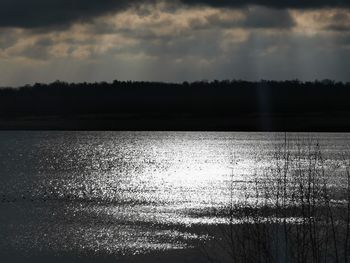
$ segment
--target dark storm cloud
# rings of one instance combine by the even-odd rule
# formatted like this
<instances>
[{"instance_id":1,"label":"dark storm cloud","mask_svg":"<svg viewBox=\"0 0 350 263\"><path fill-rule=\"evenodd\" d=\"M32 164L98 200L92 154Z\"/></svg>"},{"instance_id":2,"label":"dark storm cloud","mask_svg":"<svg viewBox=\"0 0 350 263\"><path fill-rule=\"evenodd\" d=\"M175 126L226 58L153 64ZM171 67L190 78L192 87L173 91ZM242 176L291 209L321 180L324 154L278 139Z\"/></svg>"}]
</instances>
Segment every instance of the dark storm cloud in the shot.
<instances>
[{"instance_id":1,"label":"dark storm cloud","mask_svg":"<svg viewBox=\"0 0 350 263\"><path fill-rule=\"evenodd\" d=\"M257 5L280 9L287 8L295 8L299 9L310 8L314 8L337 7L350 7L350 0L181 0L182 3L191 5L195 4L200 5L208 5L218 7L239 7L249 5Z\"/></svg>"},{"instance_id":2,"label":"dark storm cloud","mask_svg":"<svg viewBox=\"0 0 350 263\"><path fill-rule=\"evenodd\" d=\"M122 10L136 4L145 3L161 2L162 0L70 0L0 0L0 27L14 27L31 28L54 27L68 25L73 22L81 20L85 21L97 16ZM284 8L297 8L301 9L306 8L343 7L350 7L350 0L271 0L178 0L177 3L181 3L187 5L203 5L217 7L232 7L236 8L249 5L258 5L273 8L283 9ZM176 7L175 1L163 0L172 4L175 9Z\"/></svg>"},{"instance_id":3,"label":"dark storm cloud","mask_svg":"<svg viewBox=\"0 0 350 263\"><path fill-rule=\"evenodd\" d=\"M39 0L0 0L0 26L5 27L20 27L27 28L46 27L70 24L72 22L79 20L87 20L93 17L126 8L138 1L116 0Z\"/></svg>"}]
</instances>

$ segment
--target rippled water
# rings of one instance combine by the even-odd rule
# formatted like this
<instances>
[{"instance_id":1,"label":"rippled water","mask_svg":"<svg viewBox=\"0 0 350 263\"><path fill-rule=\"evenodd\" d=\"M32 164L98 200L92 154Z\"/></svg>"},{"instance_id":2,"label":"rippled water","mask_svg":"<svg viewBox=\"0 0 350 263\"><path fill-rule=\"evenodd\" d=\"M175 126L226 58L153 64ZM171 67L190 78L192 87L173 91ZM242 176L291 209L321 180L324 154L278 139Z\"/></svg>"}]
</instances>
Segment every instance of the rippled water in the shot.
<instances>
[{"instance_id":1,"label":"rippled water","mask_svg":"<svg viewBox=\"0 0 350 263\"><path fill-rule=\"evenodd\" d=\"M284 143L285 135L280 133L156 132L9 132L0 132L0 235L0 250L32 254L47 252L60 253L72 251L78 253L135 254L144 252L187 248L206 238L205 234L194 233L191 225L224 223L224 219L205 212L223 206L232 198L229 188L231 180L244 184L249 183L256 174L256 170L270 165L273 161L276 150ZM288 140L293 143L310 141L317 142L320 146L328 163L336 163L340 153L347 151L350 134L288 134ZM234 198L240 198L240 193L236 192Z\"/></svg>"}]
</instances>

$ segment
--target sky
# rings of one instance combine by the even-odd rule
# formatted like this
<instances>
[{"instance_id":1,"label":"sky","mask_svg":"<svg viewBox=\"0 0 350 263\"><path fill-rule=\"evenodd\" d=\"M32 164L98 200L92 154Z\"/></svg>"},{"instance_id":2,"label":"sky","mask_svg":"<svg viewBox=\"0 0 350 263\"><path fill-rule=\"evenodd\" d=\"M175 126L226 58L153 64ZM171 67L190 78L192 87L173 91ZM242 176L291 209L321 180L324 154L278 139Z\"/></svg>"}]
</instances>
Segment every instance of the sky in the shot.
<instances>
[{"instance_id":1,"label":"sky","mask_svg":"<svg viewBox=\"0 0 350 263\"><path fill-rule=\"evenodd\" d=\"M331 79L339 81L350 81L350 0L168 0L0 0L0 86L17 86L39 82L46 83L58 80L72 82L86 82L122 80L180 82L184 81L236 79L253 80L268 79L274 80L297 79L302 80Z\"/></svg>"}]
</instances>

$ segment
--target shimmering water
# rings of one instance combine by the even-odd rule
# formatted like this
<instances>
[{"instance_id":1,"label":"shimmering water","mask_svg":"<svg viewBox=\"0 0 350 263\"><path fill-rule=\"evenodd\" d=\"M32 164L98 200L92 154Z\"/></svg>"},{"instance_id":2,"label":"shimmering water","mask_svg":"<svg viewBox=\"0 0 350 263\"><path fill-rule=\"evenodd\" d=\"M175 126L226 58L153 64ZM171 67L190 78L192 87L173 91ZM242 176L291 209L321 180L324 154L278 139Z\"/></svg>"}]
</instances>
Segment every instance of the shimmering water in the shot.
<instances>
[{"instance_id":1,"label":"shimmering water","mask_svg":"<svg viewBox=\"0 0 350 263\"><path fill-rule=\"evenodd\" d=\"M162 250L183 249L193 246L199 241L205 239L207 235L195 233L191 227L195 225L224 223L225 219L204 212L226 205L231 200L232 194L229 190L232 181L249 185L257 170L270 165L273 161L276 152L284 143L285 135L280 133L158 132L21 132L0 132L0 251L17 251L24 254L57 253L73 252L78 253L133 254ZM319 144L328 164L337 163L342 152L347 151L350 134L288 134L288 139L291 143L313 141ZM236 192L234 198L240 198L240 193Z\"/></svg>"}]
</instances>

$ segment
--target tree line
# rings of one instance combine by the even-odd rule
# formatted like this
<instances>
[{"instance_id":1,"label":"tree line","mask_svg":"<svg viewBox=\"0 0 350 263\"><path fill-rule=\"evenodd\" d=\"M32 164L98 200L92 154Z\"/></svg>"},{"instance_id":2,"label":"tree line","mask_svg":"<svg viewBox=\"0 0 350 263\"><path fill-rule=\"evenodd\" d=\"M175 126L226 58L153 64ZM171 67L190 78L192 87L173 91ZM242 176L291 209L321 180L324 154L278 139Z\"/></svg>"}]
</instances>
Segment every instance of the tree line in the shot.
<instances>
[{"instance_id":1,"label":"tree line","mask_svg":"<svg viewBox=\"0 0 350 263\"><path fill-rule=\"evenodd\" d=\"M350 83L338 82L327 80L308 82L303 82L298 80L284 81L271 81L263 80L255 82L239 80L209 81L175 83L116 81L109 83L105 82L93 83L70 83L59 81L48 84L36 84L15 88L5 87L0 89L0 120L18 120L22 118L43 118L53 116L57 116L63 120L90 116L91 120L108 119L112 122L119 121L121 128L123 120L140 120L145 124L146 119L152 120L157 129L161 129L162 121L175 121L172 125L174 129L183 127L182 119L197 120L198 127L205 126L213 120L222 120L218 128L225 126L230 130L234 120L238 120L237 128L263 130L288 128L288 122L291 117L299 128L304 125L302 118L308 117L311 121L319 122L323 120L320 124L315 124L316 129L323 125L331 128L340 129L350 127L344 120L348 119L350 108L348 101L350 97Z\"/></svg>"}]
</instances>

